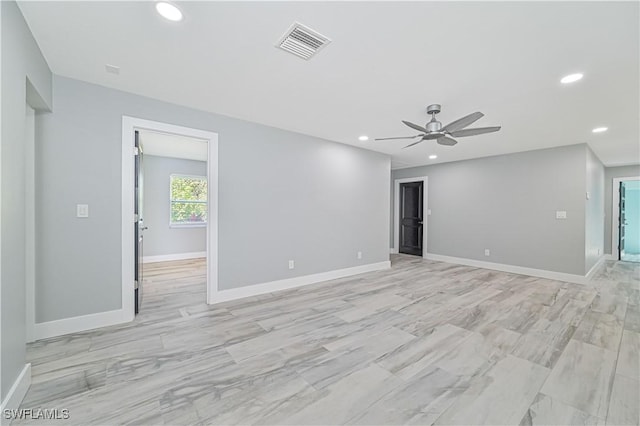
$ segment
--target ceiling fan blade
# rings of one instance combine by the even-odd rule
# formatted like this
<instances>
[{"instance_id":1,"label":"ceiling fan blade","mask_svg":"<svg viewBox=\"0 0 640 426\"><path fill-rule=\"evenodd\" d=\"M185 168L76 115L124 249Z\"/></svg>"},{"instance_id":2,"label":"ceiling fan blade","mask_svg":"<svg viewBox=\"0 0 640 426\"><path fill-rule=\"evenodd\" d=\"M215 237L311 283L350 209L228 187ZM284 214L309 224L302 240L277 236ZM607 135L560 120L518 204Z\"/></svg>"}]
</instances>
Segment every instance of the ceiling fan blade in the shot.
<instances>
[{"instance_id":1,"label":"ceiling fan blade","mask_svg":"<svg viewBox=\"0 0 640 426\"><path fill-rule=\"evenodd\" d=\"M428 132L425 128L410 122L402 120L403 123L409 127L424 133L428 133Z\"/></svg>"},{"instance_id":2,"label":"ceiling fan blade","mask_svg":"<svg viewBox=\"0 0 640 426\"><path fill-rule=\"evenodd\" d=\"M445 136L444 136L437 139L437 143L441 145L452 146L458 143L457 142L457 141L449 137Z\"/></svg>"},{"instance_id":3,"label":"ceiling fan blade","mask_svg":"<svg viewBox=\"0 0 640 426\"><path fill-rule=\"evenodd\" d=\"M446 125L442 130L446 131L451 132L462 129L470 125L484 116L484 114L480 112L475 112L459 119Z\"/></svg>"},{"instance_id":4,"label":"ceiling fan blade","mask_svg":"<svg viewBox=\"0 0 640 426\"><path fill-rule=\"evenodd\" d=\"M373 140L379 141L383 140L387 140L406 139L412 139L419 136L424 136L421 134L419 135L403 137L398 137L380 138L376 138Z\"/></svg>"},{"instance_id":5,"label":"ceiling fan blade","mask_svg":"<svg viewBox=\"0 0 640 426\"><path fill-rule=\"evenodd\" d=\"M449 132L451 136L458 137L462 137L471 136L494 132L498 131L502 128L499 126L492 127L476 128L453 131Z\"/></svg>"},{"instance_id":6,"label":"ceiling fan blade","mask_svg":"<svg viewBox=\"0 0 640 426\"><path fill-rule=\"evenodd\" d=\"M422 142L423 142L424 139L421 138L421 139L404 147L403 148L403 149L413 146Z\"/></svg>"}]
</instances>

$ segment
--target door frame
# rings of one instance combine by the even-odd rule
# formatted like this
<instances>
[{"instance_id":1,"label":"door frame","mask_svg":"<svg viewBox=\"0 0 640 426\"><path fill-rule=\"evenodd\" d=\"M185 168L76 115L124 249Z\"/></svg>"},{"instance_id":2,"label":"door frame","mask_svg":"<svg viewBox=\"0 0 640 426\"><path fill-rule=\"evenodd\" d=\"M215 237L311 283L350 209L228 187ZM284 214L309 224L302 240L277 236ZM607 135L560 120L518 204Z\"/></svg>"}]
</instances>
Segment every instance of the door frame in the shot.
<instances>
[{"instance_id":1,"label":"door frame","mask_svg":"<svg viewBox=\"0 0 640 426\"><path fill-rule=\"evenodd\" d=\"M631 177L621 177L613 178L612 189L612 212L611 221L612 225L611 240L611 245L612 249L611 254L614 260L620 260L618 255L619 239L619 207L620 197L619 186L622 181L640 181L640 176L633 176Z\"/></svg>"},{"instance_id":2,"label":"door frame","mask_svg":"<svg viewBox=\"0 0 640 426\"><path fill-rule=\"evenodd\" d=\"M427 251L428 219L429 215L428 202L428 176L422 176L422 177L394 179L394 203L393 226L393 238L394 244L392 249L392 253L399 253L399 232L400 200L400 184L403 183L418 182L423 181L423 246L422 257L426 258Z\"/></svg>"},{"instance_id":3,"label":"door frame","mask_svg":"<svg viewBox=\"0 0 640 426\"><path fill-rule=\"evenodd\" d=\"M122 116L122 220L121 225L122 247L122 308L129 321L134 319L134 233L134 130L148 130L206 140L208 145L207 177L208 189L208 214L206 228L207 271L206 294L206 303L212 304L218 291L218 134L214 132L126 116Z\"/></svg>"}]
</instances>

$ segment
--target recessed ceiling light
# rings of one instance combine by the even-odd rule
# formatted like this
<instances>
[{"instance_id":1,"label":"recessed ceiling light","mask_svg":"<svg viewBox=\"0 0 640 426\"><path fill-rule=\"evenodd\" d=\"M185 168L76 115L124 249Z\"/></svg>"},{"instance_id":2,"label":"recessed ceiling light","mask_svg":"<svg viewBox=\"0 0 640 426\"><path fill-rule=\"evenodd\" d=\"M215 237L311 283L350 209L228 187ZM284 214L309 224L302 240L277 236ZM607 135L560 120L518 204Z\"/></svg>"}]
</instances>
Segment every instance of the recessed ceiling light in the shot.
<instances>
[{"instance_id":1,"label":"recessed ceiling light","mask_svg":"<svg viewBox=\"0 0 640 426\"><path fill-rule=\"evenodd\" d=\"M361 137L360 135L358 139L361 141L368 141L369 139L369 137L365 135L362 135Z\"/></svg>"},{"instance_id":2,"label":"recessed ceiling light","mask_svg":"<svg viewBox=\"0 0 640 426\"><path fill-rule=\"evenodd\" d=\"M592 130L593 133L601 133L606 131L609 129L606 127L597 127Z\"/></svg>"},{"instance_id":3,"label":"recessed ceiling light","mask_svg":"<svg viewBox=\"0 0 640 426\"><path fill-rule=\"evenodd\" d=\"M177 22L183 20L183 15L181 11L177 7L170 3L166 2L156 2L156 9L159 14L168 20Z\"/></svg>"},{"instance_id":4,"label":"recessed ceiling light","mask_svg":"<svg viewBox=\"0 0 640 426\"><path fill-rule=\"evenodd\" d=\"M435 159L439 157L436 155L429 155L430 156L427 158L431 159Z\"/></svg>"},{"instance_id":5,"label":"recessed ceiling light","mask_svg":"<svg viewBox=\"0 0 640 426\"><path fill-rule=\"evenodd\" d=\"M561 83L566 84L572 83L577 81L583 78L583 74L581 73L575 73L566 76L561 79Z\"/></svg>"}]
</instances>

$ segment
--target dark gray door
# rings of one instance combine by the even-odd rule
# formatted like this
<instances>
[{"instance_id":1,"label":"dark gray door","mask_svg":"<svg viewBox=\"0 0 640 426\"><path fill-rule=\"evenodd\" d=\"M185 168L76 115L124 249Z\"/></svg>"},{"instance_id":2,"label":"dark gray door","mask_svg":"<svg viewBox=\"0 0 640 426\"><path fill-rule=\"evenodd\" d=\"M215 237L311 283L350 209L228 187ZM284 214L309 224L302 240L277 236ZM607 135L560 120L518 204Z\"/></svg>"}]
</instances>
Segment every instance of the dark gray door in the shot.
<instances>
[{"instance_id":1,"label":"dark gray door","mask_svg":"<svg viewBox=\"0 0 640 426\"><path fill-rule=\"evenodd\" d=\"M135 187L134 194L134 253L135 257L134 262L134 273L135 287L134 298L135 314L139 313L142 301L143 267L142 259L143 255L143 232L145 228L143 222L143 151L139 136L139 132L135 130L135 150L134 183Z\"/></svg>"},{"instance_id":2,"label":"dark gray door","mask_svg":"<svg viewBox=\"0 0 640 426\"><path fill-rule=\"evenodd\" d=\"M422 256L423 250L423 181L400 184L400 207L399 252L407 254Z\"/></svg>"},{"instance_id":3,"label":"dark gray door","mask_svg":"<svg viewBox=\"0 0 640 426\"><path fill-rule=\"evenodd\" d=\"M625 243L625 228L626 224L625 209L625 182L620 182L619 195L619 230L618 259L621 260L624 255Z\"/></svg>"}]
</instances>

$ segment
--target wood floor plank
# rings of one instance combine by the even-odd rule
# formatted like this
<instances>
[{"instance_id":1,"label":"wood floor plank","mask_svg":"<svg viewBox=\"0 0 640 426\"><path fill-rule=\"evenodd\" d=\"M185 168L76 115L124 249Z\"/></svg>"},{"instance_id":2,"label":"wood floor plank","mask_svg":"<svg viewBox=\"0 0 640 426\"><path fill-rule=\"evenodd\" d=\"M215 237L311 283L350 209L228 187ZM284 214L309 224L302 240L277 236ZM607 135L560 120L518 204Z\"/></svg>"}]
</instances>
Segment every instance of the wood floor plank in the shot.
<instances>
[{"instance_id":1,"label":"wood floor plank","mask_svg":"<svg viewBox=\"0 0 640 426\"><path fill-rule=\"evenodd\" d=\"M130 323L44 340L28 345L27 358L32 364L32 384L21 408L68 408L72 417L64 425L119 424L381 424L581 424L628 423L637 420L637 406L632 403L640 369L640 266L609 261L591 283L582 285L426 260L416 256L394 255L391 269L213 305L205 304L206 265L203 259L145 264L145 293L141 313ZM15 420L14 425L43 423Z\"/></svg>"}]
</instances>

